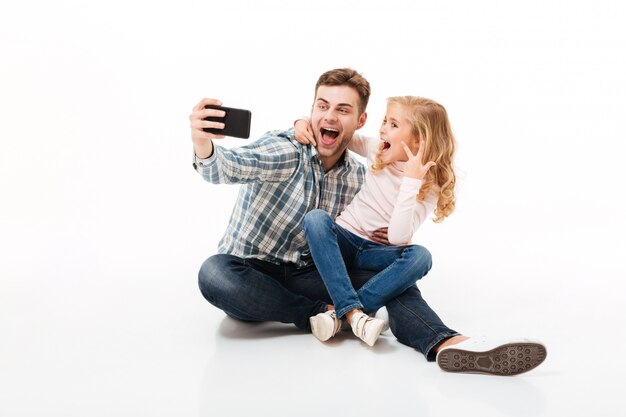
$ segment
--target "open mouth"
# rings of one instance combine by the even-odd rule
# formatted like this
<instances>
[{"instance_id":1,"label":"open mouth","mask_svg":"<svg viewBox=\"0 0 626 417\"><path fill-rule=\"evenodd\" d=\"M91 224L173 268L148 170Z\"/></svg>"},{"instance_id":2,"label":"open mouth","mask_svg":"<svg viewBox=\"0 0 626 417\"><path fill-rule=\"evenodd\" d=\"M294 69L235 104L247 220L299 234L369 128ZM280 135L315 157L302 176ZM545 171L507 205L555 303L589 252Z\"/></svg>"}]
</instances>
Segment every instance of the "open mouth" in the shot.
<instances>
[{"instance_id":1,"label":"open mouth","mask_svg":"<svg viewBox=\"0 0 626 417\"><path fill-rule=\"evenodd\" d=\"M322 143L329 145L333 144L339 134L339 130L331 128L322 128L320 129L321 139Z\"/></svg>"},{"instance_id":2,"label":"open mouth","mask_svg":"<svg viewBox=\"0 0 626 417\"><path fill-rule=\"evenodd\" d=\"M385 140L383 139L381 139L381 144L379 145L379 149L381 153L386 151L387 150L391 147L391 144Z\"/></svg>"}]
</instances>

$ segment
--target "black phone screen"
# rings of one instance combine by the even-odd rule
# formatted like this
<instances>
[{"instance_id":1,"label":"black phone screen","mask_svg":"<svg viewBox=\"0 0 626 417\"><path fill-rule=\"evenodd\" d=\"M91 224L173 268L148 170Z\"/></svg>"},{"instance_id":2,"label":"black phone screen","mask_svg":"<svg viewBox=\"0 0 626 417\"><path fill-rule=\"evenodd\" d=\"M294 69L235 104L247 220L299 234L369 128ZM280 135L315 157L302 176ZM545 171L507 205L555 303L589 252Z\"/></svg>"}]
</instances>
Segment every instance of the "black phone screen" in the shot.
<instances>
[{"instance_id":1,"label":"black phone screen","mask_svg":"<svg viewBox=\"0 0 626 417\"><path fill-rule=\"evenodd\" d=\"M224 129L208 128L204 128L203 130L210 133L246 139L248 139L250 135L251 113L249 110L234 108L212 105L205 105L205 109L215 109L222 110L226 113L224 117L208 117L203 120L221 122L225 125Z\"/></svg>"}]
</instances>

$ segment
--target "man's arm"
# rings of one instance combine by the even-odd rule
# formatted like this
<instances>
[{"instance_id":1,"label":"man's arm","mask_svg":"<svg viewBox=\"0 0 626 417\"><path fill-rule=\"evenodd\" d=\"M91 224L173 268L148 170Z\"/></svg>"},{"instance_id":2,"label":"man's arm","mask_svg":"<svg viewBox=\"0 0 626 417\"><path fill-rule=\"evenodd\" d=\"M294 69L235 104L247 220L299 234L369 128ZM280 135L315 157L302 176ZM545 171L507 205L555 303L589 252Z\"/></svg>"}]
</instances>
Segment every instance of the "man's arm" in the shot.
<instances>
[{"instance_id":1,"label":"man's arm","mask_svg":"<svg viewBox=\"0 0 626 417\"><path fill-rule=\"evenodd\" d=\"M227 149L217 145L213 146L213 155L206 159L195 158L195 168L203 177L206 181L217 184L242 184L256 182L280 182L288 180L301 162L301 156L296 147L288 138L286 132L280 131L276 132L269 132L263 137L249 145L237 148Z\"/></svg>"},{"instance_id":2,"label":"man's arm","mask_svg":"<svg viewBox=\"0 0 626 417\"><path fill-rule=\"evenodd\" d=\"M195 155L194 160L194 167L203 177L207 182L226 184L241 184L261 181L266 182L278 182L287 180L293 173L300 162L301 153L289 139L289 135L284 132L270 132L257 141L240 148L227 149L213 144L211 139L220 139L225 136L204 132L203 128L208 127L223 128L223 123L209 122L202 119L208 116L217 116L223 112L218 110L204 109L205 105L210 104L221 105L220 101L213 99L204 99L194 107L190 117L190 121Z\"/></svg>"}]
</instances>

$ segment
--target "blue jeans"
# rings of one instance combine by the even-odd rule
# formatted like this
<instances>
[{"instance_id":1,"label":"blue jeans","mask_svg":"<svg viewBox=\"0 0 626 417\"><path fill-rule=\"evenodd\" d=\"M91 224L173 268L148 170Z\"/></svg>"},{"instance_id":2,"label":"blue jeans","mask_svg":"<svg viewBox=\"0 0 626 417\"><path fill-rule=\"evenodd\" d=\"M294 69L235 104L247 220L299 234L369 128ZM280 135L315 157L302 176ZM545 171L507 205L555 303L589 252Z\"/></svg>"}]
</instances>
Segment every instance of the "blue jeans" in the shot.
<instances>
[{"instance_id":1,"label":"blue jeans","mask_svg":"<svg viewBox=\"0 0 626 417\"><path fill-rule=\"evenodd\" d=\"M389 246L376 243L358 236L336 224L327 212L320 210L313 210L307 214L304 220L304 228L311 254L333 301L338 317L342 317L351 310L360 309L368 313L375 311L416 283L420 279L427 274L432 265L431 255L427 249L419 245L397 246ZM347 268L372 270L377 273L356 292L352 285Z\"/></svg>"},{"instance_id":2,"label":"blue jeans","mask_svg":"<svg viewBox=\"0 0 626 417\"><path fill-rule=\"evenodd\" d=\"M294 324L301 329L310 331L310 317L326 310L327 305L331 300L318 271L315 267L297 268L291 264L276 264L254 259L243 259L229 254L219 254L209 257L202 265L198 276L201 293L212 304L234 318L246 321L274 321ZM435 359L434 347L442 341L458 334L447 327L423 299L417 286L412 286L401 294L387 303L391 330L400 342L418 350L431 362ZM371 271L361 270L349 270L352 286L358 290L376 273Z\"/></svg>"}]
</instances>

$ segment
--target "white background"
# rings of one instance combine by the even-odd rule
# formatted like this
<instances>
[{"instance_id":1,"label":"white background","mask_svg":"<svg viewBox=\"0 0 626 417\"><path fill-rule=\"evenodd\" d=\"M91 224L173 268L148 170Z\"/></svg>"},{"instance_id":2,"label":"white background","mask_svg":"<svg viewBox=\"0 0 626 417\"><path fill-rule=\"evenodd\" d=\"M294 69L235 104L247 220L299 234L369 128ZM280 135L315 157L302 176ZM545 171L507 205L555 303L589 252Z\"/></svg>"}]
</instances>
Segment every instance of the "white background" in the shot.
<instances>
[{"instance_id":1,"label":"white background","mask_svg":"<svg viewBox=\"0 0 626 417\"><path fill-rule=\"evenodd\" d=\"M0 412L1 416L228 415L460 415L567 416L616 415L621 403L614 377L623 375L626 203L623 193L624 113L626 106L626 7L620 1L315 1L131 1L0 2ZM364 134L375 135L389 95L410 94L433 98L446 106L459 143L458 164L460 180L457 211L441 225L426 224L414 238L434 253L434 268L421 285L424 295L450 326L467 334L538 337L550 351L545 365L526 375L510 378L446 374L388 334L371 350L346 334L327 346L287 325L248 326L231 321L201 298L196 282L199 265L214 252L231 211L238 187L206 184L192 169L188 114L201 97L217 97L228 105L252 110L252 138L274 128L288 128L296 116L309 112L316 79L324 70L351 65L367 77L373 88ZM246 141L227 139L224 146L240 146Z\"/></svg>"}]
</instances>

